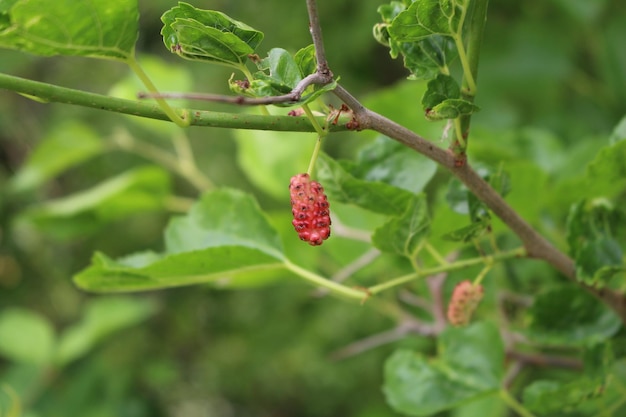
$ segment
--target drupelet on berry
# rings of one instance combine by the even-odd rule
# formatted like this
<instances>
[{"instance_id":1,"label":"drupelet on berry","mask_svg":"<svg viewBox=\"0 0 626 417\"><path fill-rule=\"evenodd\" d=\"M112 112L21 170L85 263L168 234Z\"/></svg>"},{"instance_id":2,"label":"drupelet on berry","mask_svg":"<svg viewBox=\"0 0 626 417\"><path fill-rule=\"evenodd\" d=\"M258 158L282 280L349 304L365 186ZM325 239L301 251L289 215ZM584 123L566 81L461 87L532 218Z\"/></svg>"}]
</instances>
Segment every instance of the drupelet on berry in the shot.
<instances>
[{"instance_id":1,"label":"drupelet on berry","mask_svg":"<svg viewBox=\"0 0 626 417\"><path fill-rule=\"evenodd\" d=\"M292 177L289 186L291 198L292 213L294 217L292 223L301 240L306 241L311 245L315 246L320 245L330 236L330 228L331 222L328 202L322 186L316 181L312 181L307 173L302 173Z\"/></svg>"}]
</instances>

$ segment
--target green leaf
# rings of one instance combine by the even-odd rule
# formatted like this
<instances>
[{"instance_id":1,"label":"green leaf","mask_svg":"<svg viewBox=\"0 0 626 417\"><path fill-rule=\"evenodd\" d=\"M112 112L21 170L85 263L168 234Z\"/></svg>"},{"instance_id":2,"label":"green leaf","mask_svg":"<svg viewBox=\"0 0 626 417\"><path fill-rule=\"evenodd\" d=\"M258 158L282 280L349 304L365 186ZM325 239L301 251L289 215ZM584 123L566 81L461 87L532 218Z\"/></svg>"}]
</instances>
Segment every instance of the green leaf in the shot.
<instances>
[{"instance_id":1,"label":"green leaf","mask_svg":"<svg viewBox=\"0 0 626 417\"><path fill-rule=\"evenodd\" d=\"M534 381L524 389L523 396L523 404L529 411L543 415L557 415L564 412L569 413L573 413L584 403L593 398L601 396L604 390L605 380L601 378L591 378L583 376L566 383L554 381L544 380Z\"/></svg>"},{"instance_id":2,"label":"green leaf","mask_svg":"<svg viewBox=\"0 0 626 417\"><path fill-rule=\"evenodd\" d=\"M479 238L488 230L491 224L491 220L489 216L485 216L479 220L469 225L455 230L451 232L447 233L442 236L442 239L450 241L467 243Z\"/></svg>"},{"instance_id":3,"label":"green leaf","mask_svg":"<svg viewBox=\"0 0 626 417\"><path fill-rule=\"evenodd\" d=\"M54 330L50 322L46 318L28 310L17 308L4 309L0 315L0 354L6 358L13 361L41 365L47 364L52 358L55 341L55 337Z\"/></svg>"},{"instance_id":4,"label":"green leaf","mask_svg":"<svg viewBox=\"0 0 626 417\"><path fill-rule=\"evenodd\" d=\"M429 81L427 85L427 90L422 99L422 105L424 109L426 118L430 120L434 120L453 119L463 115L468 115L478 111L479 107L468 101L461 98L460 88L457 82L451 76L440 73L437 77Z\"/></svg>"},{"instance_id":5,"label":"green leaf","mask_svg":"<svg viewBox=\"0 0 626 417\"><path fill-rule=\"evenodd\" d=\"M99 343L115 332L125 328L134 326L151 316L156 310L156 304L148 299L113 297L108 297L90 300L80 322L66 329L61 335L55 356L55 360L58 365L63 366L86 355L90 351Z\"/></svg>"},{"instance_id":6,"label":"green leaf","mask_svg":"<svg viewBox=\"0 0 626 417\"><path fill-rule=\"evenodd\" d=\"M389 32L393 39L400 42L417 41L436 35L453 36L459 29L461 15L458 7L455 1L445 0L439 0L437 1L417 1L413 3L405 10L400 13L393 21L389 29Z\"/></svg>"},{"instance_id":7,"label":"green leaf","mask_svg":"<svg viewBox=\"0 0 626 417\"><path fill-rule=\"evenodd\" d=\"M456 407L463 403L498 390L503 376L504 362L504 348L497 328L492 324L480 322L464 328L456 328L448 327L439 338L439 357L434 360L429 360L420 354L405 350L396 351L385 363L385 380L383 389L388 402L396 411L413 416L427 416Z\"/></svg>"},{"instance_id":8,"label":"green leaf","mask_svg":"<svg viewBox=\"0 0 626 417\"><path fill-rule=\"evenodd\" d=\"M397 142L380 135L375 141L360 149L351 173L358 178L369 181L380 181L414 193L420 193L436 173L437 167L436 163L420 154Z\"/></svg>"},{"instance_id":9,"label":"green leaf","mask_svg":"<svg viewBox=\"0 0 626 417\"><path fill-rule=\"evenodd\" d=\"M374 26L374 37L380 43L390 48L390 54L392 58L397 58L401 53L404 61L404 65L411 73L410 79L420 79L427 80L431 79L444 70L447 66L456 56L456 51L454 42L449 36L434 35L415 41L405 41L401 39L394 38L389 32L391 24L398 15L406 10L407 4L392 0L390 4L379 6L378 11L382 18L383 22Z\"/></svg>"},{"instance_id":10,"label":"green leaf","mask_svg":"<svg viewBox=\"0 0 626 417\"><path fill-rule=\"evenodd\" d=\"M233 66L239 68L244 67L249 55L252 54L264 37L263 33L220 12L216 11L198 9L184 2L179 2L177 6L164 13L161 19L164 24L161 33L166 47L172 52L186 59L204 61Z\"/></svg>"},{"instance_id":11,"label":"green leaf","mask_svg":"<svg viewBox=\"0 0 626 417\"><path fill-rule=\"evenodd\" d=\"M413 258L423 245L429 231L430 222L425 194L420 194L415 196L410 202L405 212L400 216L394 217L377 229L372 237L372 241L375 246L382 251L399 254L408 258Z\"/></svg>"},{"instance_id":12,"label":"green leaf","mask_svg":"<svg viewBox=\"0 0 626 417\"><path fill-rule=\"evenodd\" d=\"M472 114L480 110L480 108L467 100L459 99L446 99L433 107L425 109L425 115L428 120L437 120L454 119L461 116Z\"/></svg>"},{"instance_id":13,"label":"green leaf","mask_svg":"<svg viewBox=\"0 0 626 417\"><path fill-rule=\"evenodd\" d=\"M572 206L568 217L567 228L568 232L567 237L571 252L576 262L577 278L591 285L602 287L612 283L611 279L617 273L624 270L623 251L617 239L618 235L622 229L624 215L606 199L597 199L593 200L585 200Z\"/></svg>"},{"instance_id":14,"label":"green leaf","mask_svg":"<svg viewBox=\"0 0 626 417\"><path fill-rule=\"evenodd\" d=\"M613 336L621 327L621 321L613 311L609 309L591 295L575 286L561 286L544 291L538 295L528 313L529 317L527 331L527 336L533 341L547 345L580 346L601 342Z\"/></svg>"},{"instance_id":15,"label":"green leaf","mask_svg":"<svg viewBox=\"0 0 626 417\"><path fill-rule=\"evenodd\" d=\"M112 59L126 60L132 57L138 33L138 12L136 0L92 0L88 2L78 2L74 0L18 0L9 4L10 8L3 5L10 24L0 23L0 47L16 49L39 55L76 55Z\"/></svg>"},{"instance_id":16,"label":"green leaf","mask_svg":"<svg viewBox=\"0 0 626 417\"><path fill-rule=\"evenodd\" d=\"M133 291L159 289L193 284L208 283L222 287L245 287L262 285L288 275L285 271L283 248L278 234L270 225L253 198L239 191L225 189L206 193L191 209L187 215L172 219L165 233L165 253L159 255L152 253L142 253L115 260L100 253L94 255L91 265L73 278L80 288L91 291Z\"/></svg>"},{"instance_id":17,"label":"green leaf","mask_svg":"<svg viewBox=\"0 0 626 417\"><path fill-rule=\"evenodd\" d=\"M237 162L252 183L263 191L278 199L289 201L289 191L288 187L290 178L297 173L304 172L307 168L316 138L316 134L304 133L285 133L268 131L236 130L233 133L237 142Z\"/></svg>"},{"instance_id":18,"label":"green leaf","mask_svg":"<svg viewBox=\"0 0 626 417\"><path fill-rule=\"evenodd\" d=\"M87 125L73 121L67 121L53 127L31 153L26 161L11 180L10 186L12 191L19 192L30 190L39 186L64 171L87 160L104 151L104 145L96 133Z\"/></svg>"},{"instance_id":19,"label":"green leaf","mask_svg":"<svg viewBox=\"0 0 626 417\"><path fill-rule=\"evenodd\" d=\"M315 71L316 67L314 48L307 47L299 51L297 57L293 57L288 51L278 48L271 49L266 58L257 62L259 71L254 74L254 78L251 82L229 79L229 88L235 93L257 98L283 95L291 92L305 76ZM295 104L306 104L325 92L330 91L336 87L336 80L323 86L315 85L308 86L302 93L300 99L296 102L288 102L275 104L279 106L291 106ZM307 70L312 72L302 72L303 69Z\"/></svg>"},{"instance_id":20,"label":"green leaf","mask_svg":"<svg viewBox=\"0 0 626 417\"><path fill-rule=\"evenodd\" d=\"M405 190L380 182L368 181L356 178L352 175L338 162L321 152L316 165L318 181L323 185L328 197L347 204L356 205L377 213L393 215L402 215L414 194Z\"/></svg>"},{"instance_id":21,"label":"green leaf","mask_svg":"<svg viewBox=\"0 0 626 417\"><path fill-rule=\"evenodd\" d=\"M28 209L20 216L20 220L33 223L38 227L61 238L65 238L85 234L95 230L109 222L134 214L162 208L165 200L169 193L169 174L159 167L147 166L134 169L114 177L90 189L76 193L72 195L43 203Z\"/></svg>"},{"instance_id":22,"label":"green leaf","mask_svg":"<svg viewBox=\"0 0 626 417\"><path fill-rule=\"evenodd\" d=\"M594 159L587 167L586 177L587 187L593 191L595 196L601 196L611 198L621 195L623 196L623 191L626 187L626 140L622 140L600 150Z\"/></svg>"}]
</instances>

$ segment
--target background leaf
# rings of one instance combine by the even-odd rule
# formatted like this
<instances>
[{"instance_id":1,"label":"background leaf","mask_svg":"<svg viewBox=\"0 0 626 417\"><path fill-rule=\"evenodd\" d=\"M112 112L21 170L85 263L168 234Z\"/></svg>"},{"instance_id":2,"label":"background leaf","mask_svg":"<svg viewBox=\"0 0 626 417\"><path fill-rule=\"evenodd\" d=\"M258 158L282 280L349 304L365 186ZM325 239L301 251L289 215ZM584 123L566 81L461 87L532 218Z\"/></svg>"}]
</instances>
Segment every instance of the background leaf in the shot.
<instances>
[{"instance_id":1,"label":"background leaf","mask_svg":"<svg viewBox=\"0 0 626 417\"><path fill-rule=\"evenodd\" d=\"M55 356L55 361L60 367L84 356L98 344L115 332L128 327L135 326L156 312L156 304L149 299L139 298L105 297L91 300L87 306L83 317L80 322L68 328L61 334Z\"/></svg>"},{"instance_id":2,"label":"background leaf","mask_svg":"<svg viewBox=\"0 0 626 417\"><path fill-rule=\"evenodd\" d=\"M374 182L357 179L347 171L336 161L321 153L316 165L318 180L324 187L329 199L335 199L344 203L356 205L378 213L396 215L401 215L404 211L413 194L405 190L380 182Z\"/></svg>"},{"instance_id":3,"label":"background leaf","mask_svg":"<svg viewBox=\"0 0 626 417\"><path fill-rule=\"evenodd\" d=\"M382 251L389 252L401 255L411 259L415 257L418 251L424 243L429 231L430 219L429 220L426 198L424 194L420 194L413 197L404 213L400 216L394 217L377 229L372 237L372 242L376 247Z\"/></svg>"},{"instance_id":4,"label":"background leaf","mask_svg":"<svg viewBox=\"0 0 626 417\"><path fill-rule=\"evenodd\" d=\"M75 55L124 60L132 57L136 40L138 36L138 13L136 0L117 0L113 2L105 0L92 0L88 2L77 2L73 0L17 0L6 13L10 22L9 26L0 25L0 47L18 49L38 55Z\"/></svg>"},{"instance_id":5,"label":"background leaf","mask_svg":"<svg viewBox=\"0 0 626 417\"><path fill-rule=\"evenodd\" d=\"M49 130L46 135L31 153L26 161L11 180L11 189L16 192L26 191L40 186L62 172L89 159L105 150L104 144L97 134L88 126L79 122L68 121L60 124Z\"/></svg>"},{"instance_id":6,"label":"background leaf","mask_svg":"<svg viewBox=\"0 0 626 417\"><path fill-rule=\"evenodd\" d=\"M527 336L533 341L547 345L580 346L604 341L616 333L621 328L621 321L614 312L606 307L591 295L574 286L562 286L547 290L538 295L528 312L528 319Z\"/></svg>"},{"instance_id":7,"label":"background leaf","mask_svg":"<svg viewBox=\"0 0 626 417\"><path fill-rule=\"evenodd\" d=\"M123 173L91 188L68 196L42 203L28 209L20 215L20 220L35 224L40 228L58 237L63 238L86 234L98 229L106 223L138 213L143 212L162 209L165 200L169 193L170 182L168 173L161 168L153 166L144 166Z\"/></svg>"},{"instance_id":8,"label":"background leaf","mask_svg":"<svg viewBox=\"0 0 626 417\"><path fill-rule=\"evenodd\" d=\"M55 341L54 329L49 321L43 317L28 310L18 308L4 309L0 314L0 352L4 357L13 361L41 365L49 363L52 358Z\"/></svg>"},{"instance_id":9,"label":"background leaf","mask_svg":"<svg viewBox=\"0 0 626 417\"><path fill-rule=\"evenodd\" d=\"M421 355L407 350L397 351L386 361L384 391L388 402L396 411L413 416L426 416L455 407L465 402L498 390L504 369L504 350L497 327L487 323L477 323L465 328L447 328L441 335L439 341L439 359L430 362Z\"/></svg>"},{"instance_id":10,"label":"background leaf","mask_svg":"<svg viewBox=\"0 0 626 417\"><path fill-rule=\"evenodd\" d=\"M289 194L289 180L293 175L306 171L316 139L316 135L309 133L286 133L266 131L238 130L233 132L238 145L237 161L239 166L247 176L250 182L263 191L274 197L288 202Z\"/></svg>"}]
</instances>

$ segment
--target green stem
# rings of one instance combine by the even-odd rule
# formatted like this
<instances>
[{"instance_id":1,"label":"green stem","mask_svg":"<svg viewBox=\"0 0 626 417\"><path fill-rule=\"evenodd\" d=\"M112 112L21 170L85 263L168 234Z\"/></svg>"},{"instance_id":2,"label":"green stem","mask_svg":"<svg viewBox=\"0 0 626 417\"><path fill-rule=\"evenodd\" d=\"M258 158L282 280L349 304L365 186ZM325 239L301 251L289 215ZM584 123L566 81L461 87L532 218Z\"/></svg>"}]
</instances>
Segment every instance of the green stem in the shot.
<instances>
[{"instance_id":1,"label":"green stem","mask_svg":"<svg viewBox=\"0 0 626 417\"><path fill-rule=\"evenodd\" d=\"M288 269L301 277L317 286L324 288L337 295L347 298L352 299L364 300L370 295L367 291L355 289L327 279L299 266L294 264L285 259L284 263L287 269Z\"/></svg>"},{"instance_id":2,"label":"green stem","mask_svg":"<svg viewBox=\"0 0 626 417\"><path fill-rule=\"evenodd\" d=\"M315 117L307 104L304 104L302 107L305 113L311 122L313 126L318 134L318 137L308 166L307 173L311 176L313 172L317 158L321 149L322 139L327 135L327 131L323 129Z\"/></svg>"},{"instance_id":3,"label":"green stem","mask_svg":"<svg viewBox=\"0 0 626 417\"><path fill-rule=\"evenodd\" d=\"M512 409L518 414L523 417L534 417L536 416L529 411L510 394L507 390L503 388L499 392L500 398Z\"/></svg>"},{"instance_id":4,"label":"green stem","mask_svg":"<svg viewBox=\"0 0 626 417\"><path fill-rule=\"evenodd\" d=\"M155 103L137 101L118 98L83 91L25 79L0 73L0 88L33 97L41 101L69 104L92 108L153 119L171 121L170 117ZM217 112L197 110L188 110L190 125L198 126L261 130L301 132L312 132L316 130L306 117L282 116L269 116L250 114ZM347 131L345 124L349 119L345 118L345 122L329 126L331 131ZM325 116L315 117L319 122L325 122ZM182 113L186 109L174 108L175 111Z\"/></svg>"},{"instance_id":5,"label":"green stem","mask_svg":"<svg viewBox=\"0 0 626 417\"><path fill-rule=\"evenodd\" d=\"M487 13L488 4L488 0L474 0L469 4L471 8L469 15L467 43L467 48L464 47L461 37L461 27L454 39L459 53L459 57L463 68L462 97L465 100L474 103L477 90L478 65ZM451 148L452 152L464 161L467 147L467 141L469 134L471 115L464 115L460 117L458 128L461 140L459 140L459 134L457 134L457 140L452 143Z\"/></svg>"},{"instance_id":6,"label":"green stem","mask_svg":"<svg viewBox=\"0 0 626 417\"><path fill-rule=\"evenodd\" d=\"M169 104L163 98L155 98L155 100L170 120L180 127L187 127L191 124L187 115L187 111L183 111L183 117L179 116ZM156 87L140 65L133 54L130 58L125 61L146 87L150 93L160 93Z\"/></svg>"},{"instance_id":7,"label":"green stem","mask_svg":"<svg viewBox=\"0 0 626 417\"><path fill-rule=\"evenodd\" d=\"M489 265L496 262L517 257L522 257L526 255L526 250L522 247L513 250L486 257L480 257L464 260L462 260L431 268L425 269L399 277L383 283L368 288L369 294L374 295L383 291L397 286L402 285L417 279L434 275L442 272L446 272L463 269L472 266L484 263Z\"/></svg>"}]
</instances>

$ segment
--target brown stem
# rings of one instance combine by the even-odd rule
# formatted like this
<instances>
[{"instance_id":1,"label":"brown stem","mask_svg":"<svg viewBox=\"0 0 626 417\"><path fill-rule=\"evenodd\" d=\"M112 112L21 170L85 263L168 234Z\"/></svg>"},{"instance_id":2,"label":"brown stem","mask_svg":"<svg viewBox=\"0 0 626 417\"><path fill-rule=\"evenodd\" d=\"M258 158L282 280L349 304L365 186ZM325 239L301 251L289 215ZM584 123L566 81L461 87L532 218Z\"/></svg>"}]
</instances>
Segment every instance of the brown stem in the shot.
<instances>
[{"instance_id":1,"label":"brown stem","mask_svg":"<svg viewBox=\"0 0 626 417\"><path fill-rule=\"evenodd\" d=\"M332 82L333 75L330 69L326 58L320 22L319 21L319 16L317 10L316 0L308 0L306 1L309 18L309 27L315 49L317 64L317 73L318 73L326 77L326 83Z\"/></svg>"},{"instance_id":2,"label":"brown stem","mask_svg":"<svg viewBox=\"0 0 626 417\"><path fill-rule=\"evenodd\" d=\"M364 107L342 87L338 86L333 92L352 109L356 123L359 129L370 129L383 134L417 151L446 168L467 186L467 188L489 207L521 240L527 252L529 257L546 261L568 278L604 302L618 314L624 323L626 323L626 297L609 289L598 289L577 280L574 261L565 254L556 248L526 222L468 163L457 167L453 153L442 149L404 127Z\"/></svg>"}]
</instances>

